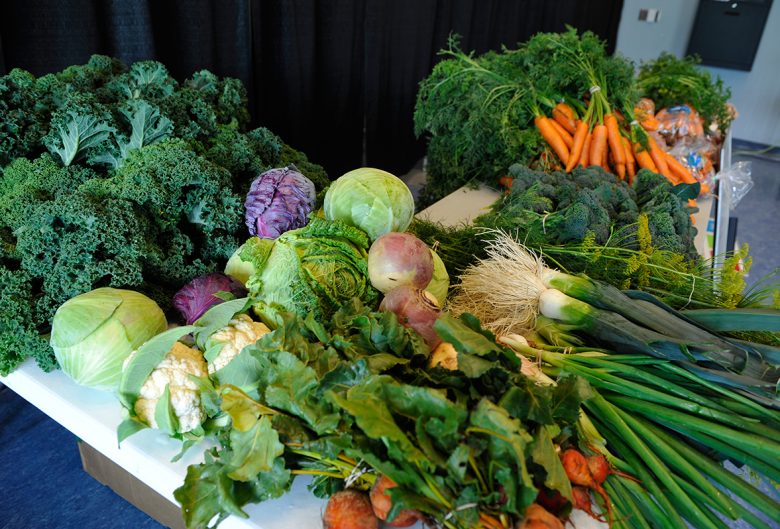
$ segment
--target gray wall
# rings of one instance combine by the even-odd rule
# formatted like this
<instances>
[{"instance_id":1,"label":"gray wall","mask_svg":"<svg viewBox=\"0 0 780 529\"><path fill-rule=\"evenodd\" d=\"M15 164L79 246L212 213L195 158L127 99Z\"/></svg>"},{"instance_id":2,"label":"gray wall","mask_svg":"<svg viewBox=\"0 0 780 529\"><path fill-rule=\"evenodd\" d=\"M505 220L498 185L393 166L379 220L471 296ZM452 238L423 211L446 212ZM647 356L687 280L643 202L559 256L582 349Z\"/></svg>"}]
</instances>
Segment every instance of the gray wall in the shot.
<instances>
[{"instance_id":1,"label":"gray wall","mask_svg":"<svg viewBox=\"0 0 780 529\"><path fill-rule=\"evenodd\" d=\"M780 145L780 6L780 0L774 0L755 59L752 70L748 72L720 68L706 67L712 74L720 76L731 89L733 102L739 113L739 117L732 126L735 138L771 145ZM698 3L694 0L625 0L617 38L616 51L637 62L657 57L661 52L667 51L681 57L686 50ZM656 8L662 10L658 23L648 23L637 20L640 8Z\"/></svg>"}]
</instances>

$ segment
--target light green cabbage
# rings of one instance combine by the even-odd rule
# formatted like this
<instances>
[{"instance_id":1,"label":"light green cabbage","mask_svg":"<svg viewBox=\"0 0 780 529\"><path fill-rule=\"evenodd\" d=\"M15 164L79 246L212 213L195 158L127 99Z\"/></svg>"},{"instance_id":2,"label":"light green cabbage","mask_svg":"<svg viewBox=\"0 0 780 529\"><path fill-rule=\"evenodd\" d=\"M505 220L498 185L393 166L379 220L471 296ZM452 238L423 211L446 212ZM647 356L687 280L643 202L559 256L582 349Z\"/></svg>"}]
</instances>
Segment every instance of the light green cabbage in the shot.
<instances>
[{"instance_id":1,"label":"light green cabbage","mask_svg":"<svg viewBox=\"0 0 780 529\"><path fill-rule=\"evenodd\" d=\"M384 234L392 231L403 232L409 227L414 213L414 200L411 191L403 181L390 173L374 168L361 168L346 173L332 183L325 195L323 208L327 219L340 221L365 231L372 241Z\"/></svg>"},{"instance_id":2,"label":"light green cabbage","mask_svg":"<svg viewBox=\"0 0 780 529\"><path fill-rule=\"evenodd\" d=\"M155 302L144 295L134 291L109 288L100 288L72 298L59 307L53 319L50 344L63 371L81 385L99 389L116 390L121 376L123 363L130 353L152 337L164 331L167 326L165 315Z\"/></svg>"},{"instance_id":3,"label":"light green cabbage","mask_svg":"<svg viewBox=\"0 0 780 529\"><path fill-rule=\"evenodd\" d=\"M274 326L275 316L280 310L294 312L305 318L310 314L319 321L329 318L345 303L356 297L368 306L375 306L379 293L370 285L367 263L368 238L361 230L341 223L313 217L306 227L286 232L273 242L270 252L265 256L255 253L257 260L252 262L255 270L246 285L252 298L257 300L254 310L264 322Z\"/></svg>"},{"instance_id":4,"label":"light green cabbage","mask_svg":"<svg viewBox=\"0 0 780 529\"><path fill-rule=\"evenodd\" d=\"M255 271L255 265L252 263L264 262L273 244L273 240L260 238L255 236L247 240L242 246L238 248L230 258L225 266L224 273L245 285L250 277Z\"/></svg>"}]
</instances>

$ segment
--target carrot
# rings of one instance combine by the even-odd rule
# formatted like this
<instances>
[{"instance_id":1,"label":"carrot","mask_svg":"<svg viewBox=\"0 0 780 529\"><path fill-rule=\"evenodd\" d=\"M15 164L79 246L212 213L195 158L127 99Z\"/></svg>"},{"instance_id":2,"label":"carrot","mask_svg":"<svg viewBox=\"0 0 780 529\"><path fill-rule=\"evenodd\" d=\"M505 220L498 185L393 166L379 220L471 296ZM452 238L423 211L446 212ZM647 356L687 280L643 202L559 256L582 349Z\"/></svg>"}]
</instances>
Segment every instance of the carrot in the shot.
<instances>
[{"instance_id":1,"label":"carrot","mask_svg":"<svg viewBox=\"0 0 780 529\"><path fill-rule=\"evenodd\" d=\"M573 144L571 148L570 157L565 169L567 173L572 171L574 167L578 164L583 153L583 148L588 135L588 124L583 121L578 121L573 140Z\"/></svg>"},{"instance_id":2,"label":"carrot","mask_svg":"<svg viewBox=\"0 0 780 529\"><path fill-rule=\"evenodd\" d=\"M633 146L634 155L638 164L640 168L650 170L657 173L659 172L657 168L650 155L649 151L644 149L644 148L641 144L637 142Z\"/></svg>"},{"instance_id":3,"label":"carrot","mask_svg":"<svg viewBox=\"0 0 780 529\"><path fill-rule=\"evenodd\" d=\"M592 142L592 136L591 132L588 132L583 146L582 151L579 162L579 165L582 165L584 167L589 167L589 158L590 146Z\"/></svg>"},{"instance_id":4,"label":"carrot","mask_svg":"<svg viewBox=\"0 0 780 529\"><path fill-rule=\"evenodd\" d=\"M573 139L571 134L555 120L549 120L550 124L555 128L563 140L566 145L568 149L571 149L573 144Z\"/></svg>"},{"instance_id":5,"label":"carrot","mask_svg":"<svg viewBox=\"0 0 780 529\"><path fill-rule=\"evenodd\" d=\"M648 142L650 155L657 168L659 173L671 180L672 176L669 170L668 164L666 160L665 153L657 144L652 136L648 136Z\"/></svg>"},{"instance_id":6,"label":"carrot","mask_svg":"<svg viewBox=\"0 0 780 529\"><path fill-rule=\"evenodd\" d=\"M629 141L626 137L621 137L621 142L622 142L626 159L626 165L628 177L628 183L632 184L636 173L635 166L636 162L631 149Z\"/></svg>"},{"instance_id":7,"label":"carrot","mask_svg":"<svg viewBox=\"0 0 780 529\"><path fill-rule=\"evenodd\" d=\"M602 124L598 124L593 128L592 137L589 154L589 166L603 165L606 163L607 145L607 132L606 127Z\"/></svg>"},{"instance_id":8,"label":"carrot","mask_svg":"<svg viewBox=\"0 0 780 529\"><path fill-rule=\"evenodd\" d=\"M690 184L694 184L698 182L691 174L689 170L678 161L675 157L668 153L666 153L666 159L670 172L675 178L683 183Z\"/></svg>"},{"instance_id":9,"label":"carrot","mask_svg":"<svg viewBox=\"0 0 780 529\"><path fill-rule=\"evenodd\" d=\"M535 117L534 122L540 133L563 163L564 165L568 163L569 151L567 146L554 127L550 123L551 120L545 116L541 115Z\"/></svg>"},{"instance_id":10,"label":"carrot","mask_svg":"<svg viewBox=\"0 0 780 529\"><path fill-rule=\"evenodd\" d=\"M480 512L479 515L479 527L482 529L505 529L504 525L500 521L494 517L486 513Z\"/></svg>"},{"instance_id":11,"label":"carrot","mask_svg":"<svg viewBox=\"0 0 780 529\"><path fill-rule=\"evenodd\" d=\"M617 121L614 114L608 113L604 117L604 124L607 129L607 139L609 144L609 148L613 155L615 165L626 165L626 160L625 153L618 127Z\"/></svg>"},{"instance_id":12,"label":"carrot","mask_svg":"<svg viewBox=\"0 0 780 529\"><path fill-rule=\"evenodd\" d=\"M563 102L559 102L553 109L552 113L554 120L560 124L566 131L573 135L576 129L576 117L572 108L567 104Z\"/></svg>"}]
</instances>

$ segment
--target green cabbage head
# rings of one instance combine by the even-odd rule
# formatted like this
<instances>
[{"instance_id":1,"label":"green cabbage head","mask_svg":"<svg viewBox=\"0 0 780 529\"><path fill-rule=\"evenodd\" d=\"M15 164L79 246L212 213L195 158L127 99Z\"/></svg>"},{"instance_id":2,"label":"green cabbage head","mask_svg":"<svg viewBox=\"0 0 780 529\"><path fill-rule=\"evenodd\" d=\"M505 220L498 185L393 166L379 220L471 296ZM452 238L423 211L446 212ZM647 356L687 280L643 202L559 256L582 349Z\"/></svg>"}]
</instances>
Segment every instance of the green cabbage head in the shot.
<instances>
[{"instance_id":1,"label":"green cabbage head","mask_svg":"<svg viewBox=\"0 0 780 529\"><path fill-rule=\"evenodd\" d=\"M99 288L70 299L58 308L53 319L50 343L61 369L79 384L97 389L116 390L120 381L123 363L130 353L152 337L164 331L167 325L164 313L154 301L144 295L134 291L110 288Z\"/></svg>"},{"instance_id":2,"label":"green cabbage head","mask_svg":"<svg viewBox=\"0 0 780 529\"><path fill-rule=\"evenodd\" d=\"M293 312L305 317L310 314L319 321L329 318L345 303L357 297L367 306L375 306L378 299L378 293L371 285L368 277L367 254L369 242L365 232L340 222L336 222L314 217L305 227L284 233L272 243L268 252L247 251L241 254L242 259L258 259L253 263L255 272L249 279L246 285L252 298L258 300L253 309L266 323L274 324L279 310Z\"/></svg>"},{"instance_id":3,"label":"green cabbage head","mask_svg":"<svg viewBox=\"0 0 780 529\"><path fill-rule=\"evenodd\" d=\"M337 220L364 230L372 241L384 234L392 231L403 232L409 227L414 214L414 198L408 186L399 178L388 172L373 168L361 168L349 172L340 177L332 183L325 195L323 207L326 218L330 220Z\"/></svg>"}]
</instances>

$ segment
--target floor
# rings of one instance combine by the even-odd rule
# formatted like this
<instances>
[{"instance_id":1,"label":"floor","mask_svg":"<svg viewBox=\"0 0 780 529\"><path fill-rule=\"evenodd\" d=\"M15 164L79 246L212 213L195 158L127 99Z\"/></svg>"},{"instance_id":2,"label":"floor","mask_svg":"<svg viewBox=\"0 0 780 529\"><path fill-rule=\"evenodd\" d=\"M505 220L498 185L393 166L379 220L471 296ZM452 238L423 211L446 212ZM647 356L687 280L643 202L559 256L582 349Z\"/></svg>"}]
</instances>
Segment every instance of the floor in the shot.
<instances>
[{"instance_id":1,"label":"floor","mask_svg":"<svg viewBox=\"0 0 780 529\"><path fill-rule=\"evenodd\" d=\"M163 529L161 525L93 479L82 470L75 437L10 390L0 385L0 499L0 529L32 529L56 527L60 529ZM749 243L754 262L748 281L753 283L780 265L780 152L758 153L758 147L735 142L733 161L751 161L754 186L732 214L738 220L737 239L740 244Z\"/></svg>"},{"instance_id":2,"label":"floor","mask_svg":"<svg viewBox=\"0 0 780 529\"><path fill-rule=\"evenodd\" d=\"M82 468L75 436L4 386L0 386L0 529L160 529L164 527L88 475Z\"/></svg>"},{"instance_id":3,"label":"floor","mask_svg":"<svg viewBox=\"0 0 780 529\"><path fill-rule=\"evenodd\" d=\"M767 151L758 145L735 141L733 145L732 164L744 161L751 162L754 186L731 213L731 217L737 219L736 238L738 244L749 244L749 253L753 259L753 264L748 274L747 281L750 286L780 267L780 147Z\"/></svg>"}]
</instances>

